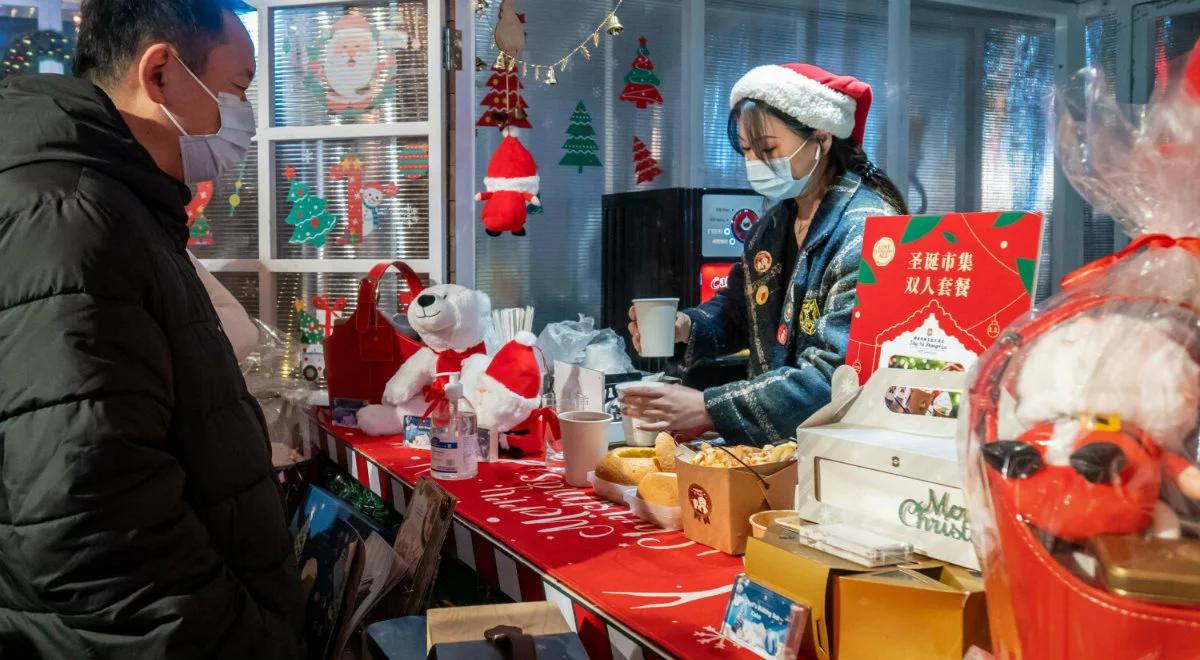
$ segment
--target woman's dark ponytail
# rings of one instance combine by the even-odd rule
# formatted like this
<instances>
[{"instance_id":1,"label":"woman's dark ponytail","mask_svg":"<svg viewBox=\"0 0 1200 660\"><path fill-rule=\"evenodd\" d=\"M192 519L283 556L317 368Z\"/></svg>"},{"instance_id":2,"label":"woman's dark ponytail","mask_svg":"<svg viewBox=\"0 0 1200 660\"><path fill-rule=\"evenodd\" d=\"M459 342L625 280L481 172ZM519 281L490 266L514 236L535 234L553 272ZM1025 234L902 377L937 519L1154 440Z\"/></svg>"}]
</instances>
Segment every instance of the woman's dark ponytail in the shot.
<instances>
[{"instance_id":1,"label":"woman's dark ponytail","mask_svg":"<svg viewBox=\"0 0 1200 660\"><path fill-rule=\"evenodd\" d=\"M853 172L861 178L865 185L878 195L886 203L902 215L908 215L907 205L902 194L886 174L868 158L861 145L851 139L834 138L830 150L830 157L837 170Z\"/></svg>"},{"instance_id":2,"label":"woman's dark ponytail","mask_svg":"<svg viewBox=\"0 0 1200 660\"><path fill-rule=\"evenodd\" d=\"M828 156L832 166L832 174L837 177L850 170L861 178L864 184L901 215L908 215L908 208L903 195L882 170L869 160L861 145L851 139L834 137ZM813 133L813 129L765 102L748 98L739 102L730 113L727 128L728 138L733 149L740 154L739 124L744 123L751 148L759 159L764 159L766 155L760 152L761 137L765 132L763 119L764 113L779 119L789 130L806 137Z\"/></svg>"}]
</instances>

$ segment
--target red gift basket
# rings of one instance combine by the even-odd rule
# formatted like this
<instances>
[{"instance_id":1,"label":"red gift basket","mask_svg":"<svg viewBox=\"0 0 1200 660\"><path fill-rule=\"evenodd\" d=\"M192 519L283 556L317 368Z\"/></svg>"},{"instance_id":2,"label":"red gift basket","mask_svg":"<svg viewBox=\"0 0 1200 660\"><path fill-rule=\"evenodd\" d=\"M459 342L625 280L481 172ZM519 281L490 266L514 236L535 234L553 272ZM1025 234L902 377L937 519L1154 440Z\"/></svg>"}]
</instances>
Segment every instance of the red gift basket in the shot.
<instances>
[{"instance_id":1,"label":"red gift basket","mask_svg":"<svg viewBox=\"0 0 1200 660\"><path fill-rule=\"evenodd\" d=\"M404 313L409 302L422 291L423 285L417 273L405 263L396 261L376 265L361 282L355 310L348 319L338 323L330 336L325 339L326 376L331 404L341 400L359 401L368 404L380 404L385 386L401 365L422 347L421 343L402 334L378 308L378 285L385 273L394 268L407 283L407 290L400 293L398 305L400 313Z\"/></svg>"},{"instance_id":2,"label":"red gift basket","mask_svg":"<svg viewBox=\"0 0 1200 660\"><path fill-rule=\"evenodd\" d=\"M1200 239L1179 237L1200 235L1200 187L1195 182L1200 163L1200 59L1194 56L1184 75L1158 91L1151 104L1131 120L1104 87L1103 77L1086 69L1058 94L1058 156L1068 178L1099 212L1112 214L1136 239L1125 249L1065 278L1062 292L1009 328L974 367L963 431L973 540L985 572L994 654L1002 659L1149 658L1159 660L1200 658L1200 375Z\"/></svg>"}]
</instances>

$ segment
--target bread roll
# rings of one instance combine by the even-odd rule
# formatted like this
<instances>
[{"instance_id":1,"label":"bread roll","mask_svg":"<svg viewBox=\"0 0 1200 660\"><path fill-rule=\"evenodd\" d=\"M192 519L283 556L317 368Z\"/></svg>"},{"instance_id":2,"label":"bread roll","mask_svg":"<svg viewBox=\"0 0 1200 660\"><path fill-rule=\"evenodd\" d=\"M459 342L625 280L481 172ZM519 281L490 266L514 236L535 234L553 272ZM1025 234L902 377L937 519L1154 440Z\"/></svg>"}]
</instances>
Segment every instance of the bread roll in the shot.
<instances>
[{"instance_id":1,"label":"bread roll","mask_svg":"<svg viewBox=\"0 0 1200 660\"><path fill-rule=\"evenodd\" d=\"M638 487L637 494L644 501L651 504L667 507L680 507L677 478L675 473L667 472L655 472L647 475L642 479Z\"/></svg>"},{"instance_id":2,"label":"bread roll","mask_svg":"<svg viewBox=\"0 0 1200 660\"><path fill-rule=\"evenodd\" d=\"M658 466L658 470L662 472L675 472L675 456L676 444L673 438L669 434L661 433L656 437L655 448L656 461Z\"/></svg>"},{"instance_id":3,"label":"bread roll","mask_svg":"<svg viewBox=\"0 0 1200 660\"><path fill-rule=\"evenodd\" d=\"M644 476L657 470L655 458L655 450L650 448L631 448L627 447L612 450L605 456L595 470L596 477L612 483L630 486L636 486Z\"/></svg>"}]
</instances>

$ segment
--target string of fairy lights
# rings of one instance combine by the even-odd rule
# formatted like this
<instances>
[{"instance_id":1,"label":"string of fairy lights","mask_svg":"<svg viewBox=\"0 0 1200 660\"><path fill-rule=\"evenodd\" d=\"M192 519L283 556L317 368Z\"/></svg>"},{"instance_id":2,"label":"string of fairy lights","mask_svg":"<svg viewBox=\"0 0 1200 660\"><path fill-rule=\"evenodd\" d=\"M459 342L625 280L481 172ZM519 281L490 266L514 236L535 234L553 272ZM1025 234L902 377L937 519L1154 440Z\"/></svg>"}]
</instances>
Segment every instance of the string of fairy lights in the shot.
<instances>
[{"instance_id":1,"label":"string of fairy lights","mask_svg":"<svg viewBox=\"0 0 1200 660\"><path fill-rule=\"evenodd\" d=\"M10 46L3 60L3 71L4 75L13 74L36 73L41 61L50 60L64 64L64 68L69 68L73 47L70 39L61 33L49 30L40 30L17 37Z\"/></svg>"},{"instance_id":2,"label":"string of fairy lights","mask_svg":"<svg viewBox=\"0 0 1200 660\"><path fill-rule=\"evenodd\" d=\"M616 13L625 0L617 0L613 9L599 22L594 30L577 45L560 58L549 62L532 62L518 57L501 49L493 43L492 48L499 51L493 67L500 70L513 71L519 68L521 77L526 78L532 73L533 79L550 86L557 85L556 71L560 73L567 70L573 57L577 55L587 61L591 59L591 49L598 48L602 33L612 36L619 35L624 29ZM487 0L476 0L476 14L480 14L487 9ZM476 69L482 69L486 65L481 58L476 57Z\"/></svg>"}]
</instances>

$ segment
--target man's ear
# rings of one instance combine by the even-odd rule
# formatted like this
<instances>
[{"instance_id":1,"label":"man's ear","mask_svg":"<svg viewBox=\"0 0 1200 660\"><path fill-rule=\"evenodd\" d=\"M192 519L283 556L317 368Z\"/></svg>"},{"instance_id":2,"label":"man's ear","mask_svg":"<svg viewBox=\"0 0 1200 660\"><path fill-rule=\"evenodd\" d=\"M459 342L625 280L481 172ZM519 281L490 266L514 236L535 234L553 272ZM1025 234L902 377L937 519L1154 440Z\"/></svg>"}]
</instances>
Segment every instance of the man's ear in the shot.
<instances>
[{"instance_id":1,"label":"man's ear","mask_svg":"<svg viewBox=\"0 0 1200 660\"><path fill-rule=\"evenodd\" d=\"M152 102L161 105L165 104L165 89L168 79L172 75L168 67L173 58L171 47L165 43L156 43L147 48L142 54L138 61L137 72L137 78L139 86L144 89Z\"/></svg>"}]
</instances>

